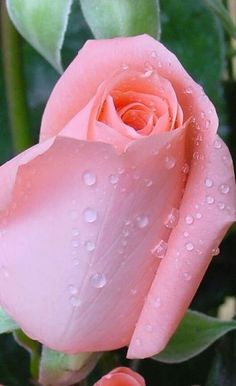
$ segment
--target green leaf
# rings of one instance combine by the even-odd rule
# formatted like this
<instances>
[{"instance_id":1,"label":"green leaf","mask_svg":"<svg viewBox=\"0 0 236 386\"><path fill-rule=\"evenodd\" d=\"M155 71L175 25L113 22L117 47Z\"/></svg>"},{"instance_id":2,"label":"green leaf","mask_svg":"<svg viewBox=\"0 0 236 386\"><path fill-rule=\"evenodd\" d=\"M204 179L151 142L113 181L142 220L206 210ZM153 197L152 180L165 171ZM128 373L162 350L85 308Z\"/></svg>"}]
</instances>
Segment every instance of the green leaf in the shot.
<instances>
[{"instance_id":1,"label":"green leaf","mask_svg":"<svg viewBox=\"0 0 236 386\"><path fill-rule=\"evenodd\" d=\"M41 358L39 378L39 382L46 386L55 385L67 386L78 382L86 376L93 368L96 364L101 354L99 353L81 353L73 355L69 355L51 350L44 346L43 347Z\"/></svg>"},{"instance_id":2,"label":"green leaf","mask_svg":"<svg viewBox=\"0 0 236 386\"><path fill-rule=\"evenodd\" d=\"M109 38L119 36L131 36L146 33L155 37L156 38L160 38L159 0L84 0L80 0L82 10L86 20L96 38Z\"/></svg>"},{"instance_id":3,"label":"green leaf","mask_svg":"<svg viewBox=\"0 0 236 386\"><path fill-rule=\"evenodd\" d=\"M194 357L206 349L218 339L230 331L236 329L236 321L223 321L198 312L189 310L180 325L176 332L165 349L159 354L153 357L153 359L166 363L179 363Z\"/></svg>"},{"instance_id":4,"label":"green leaf","mask_svg":"<svg viewBox=\"0 0 236 386\"><path fill-rule=\"evenodd\" d=\"M7 6L9 14L16 27L25 39L49 61L53 67L62 73L61 54L61 50L68 21L72 0L60 0L54 1L42 0L38 1L30 0L7 0Z\"/></svg>"},{"instance_id":5,"label":"green leaf","mask_svg":"<svg viewBox=\"0 0 236 386\"><path fill-rule=\"evenodd\" d=\"M0 334L7 333L7 332L11 332L17 329L18 327L15 322L11 319L3 309L3 308L0 307Z\"/></svg>"},{"instance_id":6,"label":"green leaf","mask_svg":"<svg viewBox=\"0 0 236 386\"><path fill-rule=\"evenodd\" d=\"M33 340L26 335L22 330L18 329L12 333L16 342L22 347L29 352L30 356L30 369L32 377L36 380L38 377L39 370L40 352L41 344L37 341Z\"/></svg>"},{"instance_id":7,"label":"green leaf","mask_svg":"<svg viewBox=\"0 0 236 386\"><path fill-rule=\"evenodd\" d=\"M225 67L225 49L224 32L221 24L208 8L204 0L186 1L160 0L162 32L162 41L169 49L175 53L183 65L195 80L202 85L209 98L213 101L220 116L221 125L226 123L226 108L223 96L222 81L223 72ZM214 62L214 65L209 65Z\"/></svg>"},{"instance_id":8,"label":"green leaf","mask_svg":"<svg viewBox=\"0 0 236 386\"><path fill-rule=\"evenodd\" d=\"M236 38L236 27L234 24L228 11L221 0L205 0L208 6L220 19L225 29L232 37Z\"/></svg>"}]
</instances>

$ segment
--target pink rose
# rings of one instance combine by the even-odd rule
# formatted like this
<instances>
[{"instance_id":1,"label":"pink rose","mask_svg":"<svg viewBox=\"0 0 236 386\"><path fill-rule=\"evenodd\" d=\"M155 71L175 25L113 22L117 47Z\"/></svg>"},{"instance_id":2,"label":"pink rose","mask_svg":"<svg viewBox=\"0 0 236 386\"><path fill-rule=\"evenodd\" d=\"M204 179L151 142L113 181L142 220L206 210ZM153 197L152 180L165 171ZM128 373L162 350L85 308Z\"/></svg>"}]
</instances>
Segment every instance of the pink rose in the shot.
<instances>
[{"instance_id":1,"label":"pink rose","mask_svg":"<svg viewBox=\"0 0 236 386\"><path fill-rule=\"evenodd\" d=\"M185 71L175 56L149 35L107 40L88 41L58 82L49 99L42 122L40 143L3 165L0 170L1 245L0 264L0 303L26 333L53 349L69 353L110 350L129 344L128 357L133 358L148 357L162 350L178 325L193 297L217 247L235 217L235 188L231 157L225 144L216 134L218 121L214 107L202 90Z\"/></svg>"},{"instance_id":2,"label":"pink rose","mask_svg":"<svg viewBox=\"0 0 236 386\"><path fill-rule=\"evenodd\" d=\"M106 375L101 378L94 386L145 386L145 382L142 376L128 368L124 367L119 367L121 368L117 368L110 372Z\"/></svg>"}]
</instances>

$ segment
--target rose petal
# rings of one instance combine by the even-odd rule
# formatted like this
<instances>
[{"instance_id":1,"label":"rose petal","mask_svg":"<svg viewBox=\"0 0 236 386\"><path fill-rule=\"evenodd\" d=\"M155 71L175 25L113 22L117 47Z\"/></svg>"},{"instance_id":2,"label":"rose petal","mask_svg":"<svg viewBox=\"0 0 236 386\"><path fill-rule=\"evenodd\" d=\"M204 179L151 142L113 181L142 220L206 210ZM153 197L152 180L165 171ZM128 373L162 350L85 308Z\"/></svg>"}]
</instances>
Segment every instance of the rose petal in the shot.
<instances>
[{"instance_id":1,"label":"rose petal","mask_svg":"<svg viewBox=\"0 0 236 386\"><path fill-rule=\"evenodd\" d=\"M117 155L112 146L96 142L79 141L68 138L58 137L48 151L25 164L18 170L12 201L7 214L1 221L2 236L0 243L3 252L0 257L1 276L0 285L0 303L23 330L31 337L38 340L53 349L70 353L81 351L98 351L114 349L128 344L132 334L134 324L138 317L160 261L151 251L160 238L167 241L171 230L164 225L166 218L173 207L179 202L182 189L181 168L185 161L184 150L185 142L183 129L134 141L123 155ZM182 155L173 162L173 153ZM166 169L166 162L172 159L172 163ZM47 295L53 293L53 299ZM124 281L127 285L121 286Z\"/></svg>"},{"instance_id":2,"label":"rose petal","mask_svg":"<svg viewBox=\"0 0 236 386\"><path fill-rule=\"evenodd\" d=\"M124 68L124 64L133 71L144 71L146 64L157 69L158 74L169 81L174 89L179 104L182 108L185 121L192 116L196 117L196 124L202 127L207 126L212 133L217 131L217 118L214 108L203 92L200 86L196 84L183 68L176 57L161 44L151 37L146 35L141 36L101 40L98 41L94 40L88 41L57 83L50 97L43 116L41 130L41 140L56 134L84 107L95 94L98 87L102 82L110 78L116 73ZM154 59L152 55L154 51L156 54ZM201 110L204 113L200 115Z\"/></svg>"},{"instance_id":3,"label":"rose petal","mask_svg":"<svg viewBox=\"0 0 236 386\"><path fill-rule=\"evenodd\" d=\"M128 358L142 358L151 356L163 350L178 325L193 297L211 260L214 251L221 241L230 224L235 220L235 184L230 154L223 141L217 138L215 143L205 142L202 148L202 158L193 160L191 167L191 173L185 191L180 210L180 219L178 225L173 231L170 238L166 257L159 268L140 316L129 346Z\"/></svg>"}]
</instances>

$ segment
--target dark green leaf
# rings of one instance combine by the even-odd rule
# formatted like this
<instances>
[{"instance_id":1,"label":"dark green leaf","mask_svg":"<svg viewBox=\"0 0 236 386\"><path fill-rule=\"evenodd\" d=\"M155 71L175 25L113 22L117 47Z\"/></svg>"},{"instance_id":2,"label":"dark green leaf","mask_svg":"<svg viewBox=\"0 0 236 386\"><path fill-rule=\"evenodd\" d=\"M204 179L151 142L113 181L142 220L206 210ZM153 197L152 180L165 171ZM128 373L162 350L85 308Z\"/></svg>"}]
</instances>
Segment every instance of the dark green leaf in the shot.
<instances>
[{"instance_id":1,"label":"dark green leaf","mask_svg":"<svg viewBox=\"0 0 236 386\"><path fill-rule=\"evenodd\" d=\"M198 312L189 310L172 338L164 351L152 358L167 363L179 363L187 360L199 354L221 337L230 331L236 329L236 321L222 321L216 318L213 318Z\"/></svg>"}]
</instances>

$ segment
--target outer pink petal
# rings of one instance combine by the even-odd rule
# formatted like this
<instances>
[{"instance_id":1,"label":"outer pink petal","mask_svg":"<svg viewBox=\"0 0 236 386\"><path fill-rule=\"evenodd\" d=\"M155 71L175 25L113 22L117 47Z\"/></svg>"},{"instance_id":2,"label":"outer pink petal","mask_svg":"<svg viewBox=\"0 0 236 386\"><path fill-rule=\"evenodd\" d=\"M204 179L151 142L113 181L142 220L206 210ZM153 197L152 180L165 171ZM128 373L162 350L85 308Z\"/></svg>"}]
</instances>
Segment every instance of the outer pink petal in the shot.
<instances>
[{"instance_id":1,"label":"outer pink petal","mask_svg":"<svg viewBox=\"0 0 236 386\"><path fill-rule=\"evenodd\" d=\"M50 97L44 113L41 129L41 140L57 134L90 100L94 96L99 85L126 66L128 66L130 70L141 71L151 67L156 68L158 73L165 78L169 80L176 93L178 101L183 110L185 122L191 116L197 117L197 123L202 127L207 126L215 132L217 128L217 119L212 105L202 91L201 87L195 83L182 67L177 58L160 43L146 34L141 36L101 40L94 40L88 41L57 83ZM203 114L199 115L204 102L204 107Z\"/></svg>"},{"instance_id":2,"label":"outer pink petal","mask_svg":"<svg viewBox=\"0 0 236 386\"><path fill-rule=\"evenodd\" d=\"M150 290L130 343L128 354L128 358L141 358L148 357L163 350L179 323L192 299L201 280L210 262L215 249L217 248L229 226L235 219L235 184L230 154L225 144L218 138L214 143L208 142L205 147L205 151L192 160L191 173L185 191L181 207L179 223L171 235L168 245L167 255L159 268Z\"/></svg>"},{"instance_id":3,"label":"outer pink petal","mask_svg":"<svg viewBox=\"0 0 236 386\"><path fill-rule=\"evenodd\" d=\"M120 156L115 153L112 146L101 143L81 141L68 138L58 137L50 149L40 156L21 166L18 172L12 199L5 217L1 219L0 260L1 273L0 288L0 303L29 336L40 341L52 349L72 353L80 351L98 351L114 349L128 344L132 335L135 323L143 306L144 299L150 287L160 261L149 252L160 239L168 240L170 230L165 227L164 223L171 209L179 203L182 184L180 176L184 157L185 136L182 129L169 133L165 133L134 142L129 146L126 153ZM95 173L97 181L95 185L85 185L83 172ZM166 157L172 158L174 154L180 154L174 167L166 169ZM93 222L89 222L94 213L84 211L89 208L97 211L97 219Z\"/></svg>"}]
</instances>

